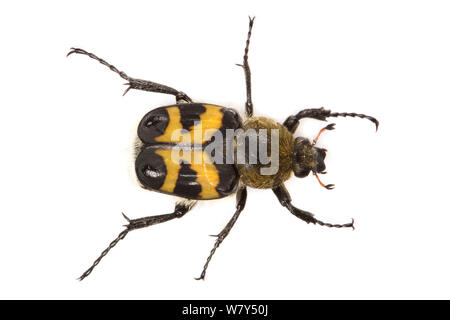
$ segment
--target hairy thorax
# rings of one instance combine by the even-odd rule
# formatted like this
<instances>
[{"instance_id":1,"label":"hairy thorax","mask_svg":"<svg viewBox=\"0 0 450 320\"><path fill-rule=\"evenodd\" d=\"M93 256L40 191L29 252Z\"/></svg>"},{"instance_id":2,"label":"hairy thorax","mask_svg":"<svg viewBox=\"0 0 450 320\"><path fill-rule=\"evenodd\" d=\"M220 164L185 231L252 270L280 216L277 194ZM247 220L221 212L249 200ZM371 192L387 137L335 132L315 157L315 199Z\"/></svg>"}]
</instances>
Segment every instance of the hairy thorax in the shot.
<instances>
[{"instance_id":1,"label":"hairy thorax","mask_svg":"<svg viewBox=\"0 0 450 320\"><path fill-rule=\"evenodd\" d=\"M264 117L251 117L244 122L243 127L243 132L244 138L238 135L236 140L237 142L237 152L245 153L245 164L241 161L237 161L237 167L242 183L250 187L262 189L273 188L278 186L290 177L292 170L292 157L294 145L294 139L292 134L282 125L271 119ZM250 137L249 132L256 132L257 142ZM263 149L263 155L267 155L270 160L268 163L267 158L261 157L261 153L260 149ZM236 160L243 159L237 153ZM245 149L241 146L245 140ZM278 140L278 143L271 141L274 139Z\"/></svg>"}]
</instances>

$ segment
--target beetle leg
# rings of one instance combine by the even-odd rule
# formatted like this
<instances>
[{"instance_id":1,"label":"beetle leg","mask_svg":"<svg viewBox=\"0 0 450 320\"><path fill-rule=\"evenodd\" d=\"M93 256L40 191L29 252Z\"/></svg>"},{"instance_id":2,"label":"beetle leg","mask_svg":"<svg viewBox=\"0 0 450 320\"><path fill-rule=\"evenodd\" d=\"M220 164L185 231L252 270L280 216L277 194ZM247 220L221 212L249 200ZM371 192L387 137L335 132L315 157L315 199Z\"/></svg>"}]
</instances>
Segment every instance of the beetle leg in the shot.
<instances>
[{"instance_id":1,"label":"beetle leg","mask_svg":"<svg viewBox=\"0 0 450 320\"><path fill-rule=\"evenodd\" d=\"M223 230L217 235L217 238L213 248L210 253L207 259L200 277L194 279L199 280L205 280L206 271L210 262L212 257L217 249L229 233L245 206L247 195L247 191L245 187L243 187L238 190L236 197L237 202L236 207L236 211L232 218L227 224Z\"/></svg>"},{"instance_id":2,"label":"beetle leg","mask_svg":"<svg viewBox=\"0 0 450 320\"><path fill-rule=\"evenodd\" d=\"M248 55L251 33L255 17L251 18L250 16L249 18L249 26L248 35L246 43L245 51L243 59L243 64L236 64L239 66L243 68L245 73L246 87L247 96L246 107L246 113L247 117L251 117L253 114L253 106L251 92L251 74L249 65L248 60Z\"/></svg>"},{"instance_id":3,"label":"beetle leg","mask_svg":"<svg viewBox=\"0 0 450 320\"><path fill-rule=\"evenodd\" d=\"M305 118L311 118L319 120L324 121L329 117L358 117L363 119L367 119L374 123L378 130L379 123L377 119L371 116L366 115L362 114L350 113L342 113L332 112L323 108L315 108L313 109L305 109L301 111L295 115L288 117L283 124L290 132L294 133L299 125L299 120Z\"/></svg>"},{"instance_id":4,"label":"beetle leg","mask_svg":"<svg viewBox=\"0 0 450 320\"><path fill-rule=\"evenodd\" d=\"M90 268L85 271L79 279L81 281L91 274L93 270L100 262L109 252L112 248L116 246L119 241L124 239L129 232L134 230L169 221L175 218L180 218L183 216L195 206L196 201L189 201L187 200L176 204L175 208L173 213L161 215L153 216L131 220L126 215L122 213L124 217L128 222L129 224L125 226L127 228L121 232L116 239L111 242L110 244L101 254L94 262Z\"/></svg>"},{"instance_id":5,"label":"beetle leg","mask_svg":"<svg viewBox=\"0 0 450 320\"><path fill-rule=\"evenodd\" d=\"M177 103L184 101L189 103L193 101L190 98L182 92L168 86L164 85L154 82L146 80L137 79L130 77L124 72L119 70L114 66L110 64L104 60L91 53L79 48L71 48L71 51L66 55L68 56L74 53L79 54L83 54L97 61L106 66L111 70L116 73L122 78L129 82L125 84L129 86L125 91L123 95L125 95L130 89L134 89L152 92L174 95L176 99Z\"/></svg>"},{"instance_id":6,"label":"beetle leg","mask_svg":"<svg viewBox=\"0 0 450 320\"><path fill-rule=\"evenodd\" d=\"M286 207L293 215L302 220L308 223L318 224L322 226L333 228L354 228L354 219L351 223L343 224L332 224L321 221L315 218L310 212L304 211L293 206L291 202L291 198L287 190L283 184L278 187L273 189L273 191L277 197L280 202L282 206Z\"/></svg>"}]
</instances>

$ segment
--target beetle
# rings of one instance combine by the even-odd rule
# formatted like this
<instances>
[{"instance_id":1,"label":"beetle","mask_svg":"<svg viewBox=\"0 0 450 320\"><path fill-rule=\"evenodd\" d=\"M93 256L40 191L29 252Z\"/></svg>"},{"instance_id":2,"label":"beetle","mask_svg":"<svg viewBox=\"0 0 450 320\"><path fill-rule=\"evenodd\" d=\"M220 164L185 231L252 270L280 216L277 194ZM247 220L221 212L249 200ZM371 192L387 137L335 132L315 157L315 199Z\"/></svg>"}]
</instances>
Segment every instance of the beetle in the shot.
<instances>
[{"instance_id":1,"label":"beetle","mask_svg":"<svg viewBox=\"0 0 450 320\"><path fill-rule=\"evenodd\" d=\"M293 137L301 119L308 118L324 121L331 117L358 117L372 121L378 130L379 122L374 117L358 113L332 112L323 108L306 109L290 116L281 124L267 117L254 116L251 89L251 75L248 59L250 41L254 18L249 17L249 27L242 64L237 64L244 69L247 96L244 119L232 108L204 103L196 103L185 93L165 85L150 81L133 78L97 56L80 48L72 48L67 55L76 54L85 55L108 67L128 82L124 95L131 89L167 94L175 96L176 104L157 108L147 113L141 120L137 130L137 140L135 164L135 171L142 188L185 198L176 203L172 213L135 219L130 219L123 214L128 223L115 240L111 242L87 271L78 280L86 278L115 245L131 231L169 221L183 216L193 208L198 201L216 199L236 194L236 207L234 215L219 234L202 270L201 274L196 280L205 279L206 272L212 257L220 245L228 235L245 206L247 197L247 187L261 189L272 189L282 206L288 209L293 215L307 223L311 223L332 228L354 228L354 221L344 224L331 224L315 218L313 214L295 207L284 183L293 174L301 179L312 173L323 187L333 190L334 184L323 184L318 175L326 173L324 160L326 156L326 150L315 146L320 135L325 131L334 129L335 124L330 124L323 128L312 141L303 137ZM267 161L262 161L261 153L251 151L248 132L255 132L259 147L271 148L275 143L275 139L266 133L277 132L277 170L269 174L262 174L261 170L268 167ZM244 162L238 162L233 157L232 162L211 161L212 153L205 152L219 133L223 135L230 130L237 130L241 133L216 143L215 156L223 157L222 151L226 151L226 147L231 145L232 155L243 156ZM243 142L244 148L238 148Z\"/></svg>"}]
</instances>

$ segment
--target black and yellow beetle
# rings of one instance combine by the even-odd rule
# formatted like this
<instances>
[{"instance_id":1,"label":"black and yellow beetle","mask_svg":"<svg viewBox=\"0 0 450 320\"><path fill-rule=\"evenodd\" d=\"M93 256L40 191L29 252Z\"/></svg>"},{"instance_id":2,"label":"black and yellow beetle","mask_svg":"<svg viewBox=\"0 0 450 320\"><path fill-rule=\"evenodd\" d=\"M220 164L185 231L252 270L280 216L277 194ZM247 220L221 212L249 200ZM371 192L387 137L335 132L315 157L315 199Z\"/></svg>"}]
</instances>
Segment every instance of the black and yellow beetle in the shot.
<instances>
[{"instance_id":1,"label":"black and yellow beetle","mask_svg":"<svg viewBox=\"0 0 450 320\"><path fill-rule=\"evenodd\" d=\"M131 231L182 217L200 200L218 199L236 193L237 203L234 215L222 231L217 235L217 239L207 259L199 279L204 279L210 261L216 250L229 233L245 206L247 195L246 187L265 189L272 189L282 206L286 207L292 214L308 223L337 228L353 228L353 222L345 224L332 224L323 222L317 219L310 213L297 208L293 205L289 194L283 183L293 174L298 177L305 177L312 173L323 187L331 190L335 185L323 185L317 174L324 174L326 150L315 146L318 138L324 130L334 130L334 124L330 124L323 128L312 142L304 137L293 137L301 119L310 118L325 121L330 117L356 117L368 119L374 123L378 129L378 122L374 117L353 113L338 113L323 109L305 109L294 115L289 116L282 125L269 118L253 116L253 106L251 94L251 76L248 60L249 45L254 18L250 18L248 35L242 65L245 75L247 94L246 117L243 121L238 113L231 108L203 103L194 103L188 95L170 87L149 81L132 78L104 60L82 49L72 48L68 55L74 53L87 55L105 65L129 83L125 93L132 89L175 95L176 104L155 109L146 114L141 121L137 131L138 139L135 166L136 175L143 188L181 197L186 200L176 203L173 213L134 219L130 219L124 215L128 223L125 230L105 249L94 263L79 279L82 280L88 276L110 250ZM239 149L239 137L243 136L247 139L246 133L255 131L259 147L271 148L276 141L266 133L277 132L277 170L270 174L261 174L261 170L272 164L262 160L260 153L256 152L256 161L249 161L251 151L249 146ZM239 162L213 161L211 154L206 151L213 142L218 133L226 137L229 130L239 132L230 138L223 140L218 144L224 148L214 149L214 159L224 159L231 142L232 153L238 158L240 154L245 161Z\"/></svg>"}]
</instances>

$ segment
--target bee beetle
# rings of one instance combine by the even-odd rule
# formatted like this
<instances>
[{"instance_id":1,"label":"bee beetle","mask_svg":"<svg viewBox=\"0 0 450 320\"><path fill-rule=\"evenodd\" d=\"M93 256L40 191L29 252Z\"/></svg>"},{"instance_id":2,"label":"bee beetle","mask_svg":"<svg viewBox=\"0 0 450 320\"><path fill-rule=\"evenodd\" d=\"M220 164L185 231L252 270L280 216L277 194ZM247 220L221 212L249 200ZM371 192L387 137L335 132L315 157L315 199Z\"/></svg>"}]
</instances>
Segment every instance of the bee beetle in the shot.
<instances>
[{"instance_id":1,"label":"bee beetle","mask_svg":"<svg viewBox=\"0 0 450 320\"><path fill-rule=\"evenodd\" d=\"M247 197L247 187L272 190L282 206L286 208L296 217L306 222L333 228L354 228L353 221L345 224L332 224L316 219L312 213L300 209L294 206L284 183L293 174L301 179L312 173L324 188L333 189L334 185L322 183L318 175L325 173L325 164L326 150L315 146L318 138L326 130L333 130L336 124L330 124L323 128L312 141L306 138L293 136L302 118L309 118L325 121L331 117L357 117L370 120L378 128L379 122L373 117L364 114L332 112L323 108L307 109L290 116L281 124L269 118L254 116L251 89L251 75L248 59L249 45L254 18L249 18L249 29L242 64L237 64L244 69L247 97L244 120L231 108L203 103L195 103L188 95L171 87L150 81L133 78L97 56L82 49L72 48L67 56L75 53L85 55L108 67L128 82L124 95L131 89L168 94L176 97L176 104L155 109L147 113L141 120L137 130L137 149L135 163L135 171L142 188L176 196L186 199L177 203L172 213L135 219L130 219L123 214L128 223L115 240L105 249L94 263L79 279L82 280L88 276L110 250L131 231L180 218L193 208L199 200L217 199L236 194L236 211L225 227L219 234L200 275L197 279L204 279L211 259L219 246L228 235L245 206Z\"/></svg>"}]
</instances>

